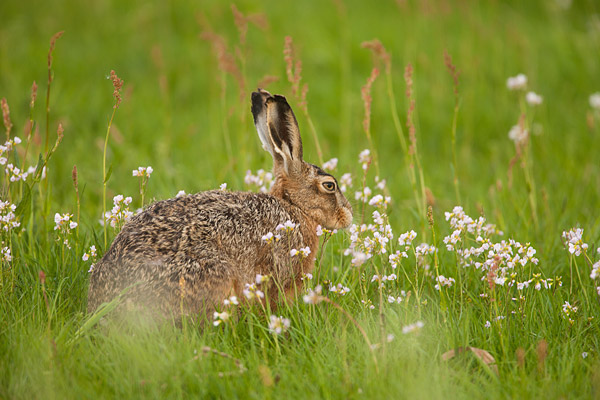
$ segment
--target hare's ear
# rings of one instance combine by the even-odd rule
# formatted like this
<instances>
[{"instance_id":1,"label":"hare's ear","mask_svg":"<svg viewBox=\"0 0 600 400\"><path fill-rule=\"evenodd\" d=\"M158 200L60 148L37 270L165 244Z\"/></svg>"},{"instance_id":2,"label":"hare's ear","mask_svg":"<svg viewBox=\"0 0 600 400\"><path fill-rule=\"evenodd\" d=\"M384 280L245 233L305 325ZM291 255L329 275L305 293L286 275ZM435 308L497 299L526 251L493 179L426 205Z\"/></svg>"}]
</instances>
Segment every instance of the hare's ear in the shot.
<instances>
[{"instance_id":1,"label":"hare's ear","mask_svg":"<svg viewBox=\"0 0 600 400\"><path fill-rule=\"evenodd\" d=\"M259 89L259 91L252 94L252 111L259 136L266 150L270 152L274 160L274 168L276 172L283 170L288 175L296 173L301 171L303 152L301 138L297 122L294 113L284 97L279 95L272 96L267 92Z\"/></svg>"},{"instance_id":2,"label":"hare's ear","mask_svg":"<svg viewBox=\"0 0 600 400\"><path fill-rule=\"evenodd\" d=\"M253 92L251 98L252 104L251 111L253 115L255 125L260 139L264 149L266 150L275 158L273 146L267 126L267 108L266 103L269 98L273 98L269 92L259 88L257 92Z\"/></svg>"}]
</instances>

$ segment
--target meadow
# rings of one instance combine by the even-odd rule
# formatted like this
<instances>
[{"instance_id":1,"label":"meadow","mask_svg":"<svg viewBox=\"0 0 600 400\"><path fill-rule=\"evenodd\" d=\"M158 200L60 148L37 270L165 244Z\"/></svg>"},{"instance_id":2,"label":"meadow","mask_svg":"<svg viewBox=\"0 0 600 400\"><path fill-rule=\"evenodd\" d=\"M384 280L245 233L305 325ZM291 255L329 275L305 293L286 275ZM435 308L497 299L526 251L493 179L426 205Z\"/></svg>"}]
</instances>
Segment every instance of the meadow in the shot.
<instances>
[{"instance_id":1,"label":"meadow","mask_svg":"<svg viewBox=\"0 0 600 400\"><path fill-rule=\"evenodd\" d=\"M0 273L0 398L600 398L600 58L600 5L594 1L313 1L176 2L36 0L0 2L0 95L5 138L0 149L1 268ZM250 111L250 93L258 87L286 96L298 118L306 160L324 167L337 177L354 209L354 224L349 230L322 234L316 267L295 302L282 302L277 310L266 309L259 301L243 307L230 298L203 330L191 318L178 323L158 323L140 318L111 318L118 298L91 315L86 312L89 271L104 253L129 214L157 200L210 189L268 191L272 159L260 146Z\"/></svg>"}]
</instances>

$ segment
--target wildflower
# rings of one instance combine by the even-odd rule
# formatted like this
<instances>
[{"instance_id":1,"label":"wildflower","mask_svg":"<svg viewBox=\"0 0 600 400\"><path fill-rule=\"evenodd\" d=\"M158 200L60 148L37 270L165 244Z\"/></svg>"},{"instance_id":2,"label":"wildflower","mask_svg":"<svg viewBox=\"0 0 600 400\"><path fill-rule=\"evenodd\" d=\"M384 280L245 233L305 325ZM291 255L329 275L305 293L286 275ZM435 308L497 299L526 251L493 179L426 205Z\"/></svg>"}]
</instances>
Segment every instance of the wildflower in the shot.
<instances>
[{"instance_id":1,"label":"wildflower","mask_svg":"<svg viewBox=\"0 0 600 400\"><path fill-rule=\"evenodd\" d=\"M340 295L344 295L348 293L350 290L349 288L344 286L340 283L336 284L338 285L330 285L329 290L330 292L335 293Z\"/></svg>"},{"instance_id":2,"label":"wildflower","mask_svg":"<svg viewBox=\"0 0 600 400\"><path fill-rule=\"evenodd\" d=\"M270 275L265 275L257 274L255 278L255 281L257 285L259 285L266 282L270 279Z\"/></svg>"},{"instance_id":3,"label":"wildflower","mask_svg":"<svg viewBox=\"0 0 600 400\"><path fill-rule=\"evenodd\" d=\"M370 299L366 299L368 300L361 300L361 303L367 308L372 310L376 308L375 307L372 303Z\"/></svg>"},{"instance_id":4,"label":"wildflower","mask_svg":"<svg viewBox=\"0 0 600 400\"><path fill-rule=\"evenodd\" d=\"M527 139L529 135L529 132L520 125L514 125L510 130L508 134L509 139L510 139L517 144L524 143Z\"/></svg>"},{"instance_id":5,"label":"wildflower","mask_svg":"<svg viewBox=\"0 0 600 400\"><path fill-rule=\"evenodd\" d=\"M64 231L68 233L71 229L74 229L77 225L77 223L69 220L72 218L72 214L62 214L56 213L54 218L55 224L54 230L60 230Z\"/></svg>"},{"instance_id":6,"label":"wildflower","mask_svg":"<svg viewBox=\"0 0 600 400\"><path fill-rule=\"evenodd\" d=\"M270 315L269 330L272 334L280 335L281 334L289 329L290 325L290 320L281 316L278 317L274 315Z\"/></svg>"},{"instance_id":7,"label":"wildflower","mask_svg":"<svg viewBox=\"0 0 600 400\"><path fill-rule=\"evenodd\" d=\"M246 298L250 300L256 298L260 298L260 299L264 298L264 293L260 290L257 287L254 283L250 284L246 283L245 286L244 290L242 292Z\"/></svg>"},{"instance_id":8,"label":"wildflower","mask_svg":"<svg viewBox=\"0 0 600 400\"><path fill-rule=\"evenodd\" d=\"M327 230L329 229L324 228L320 225L318 225L316 229L316 233L318 237L322 236L324 234L335 234L337 233L337 229L332 230L334 231Z\"/></svg>"},{"instance_id":9,"label":"wildflower","mask_svg":"<svg viewBox=\"0 0 600 400\"><path fill-rule=\"evenodd\" d=\"M184 190L180 190L176 195L176 199L177 198L181 197L186 196L186 192Z\"/></svg>"},{"instance_id":10,"label":"wildflower","mask_svg":"<svg viewBox=\"0 0 600 400\"><path fill-rule=\"evenodd\" d=\"M215 311L213 315L213 320L214 318L213 325L216 326L217 326L221 324L222 323L227 322L230 317L230 314L226 312L222 312L220 313Z\"/></svg>"},{"instance_id":11,"label":"wildflower","mask_svg":"<svg viewBox=\"0 0 600 400\"><path fill-rule=\"evenodd\" d=\"M574 321L570 317L577 313L578 309L578 307L572 305L567 301L566 300L562 307L563 317L563 318L568 319L572 325Z\"/></svg>"},{"instance_id":12,"label":"wildflower","mask_svg":"<svg viewBox=\"0 0 600 400\"><path fill-rule=\"evenodd\" d=\"M322 168L326 171L334 171L336 168L338 163L338 159L336 158L332 158L323 164Z\"/></svg>"},{"instance_id":13,"label":"wildflower","mask_svg":"<svg viewBox=\"0 0 600 400\"><path fill-rule=\"evenodd\" d=\"M227 183L222 183L220 186L220 190L222 191L226 191L227 187Z\"/></svg>"},{"instance_id":14,"label":"wildflower","mask_svg":"<svg viewBox=\"0 0 600 400\"><path fill-rule=\"evenodd\" d=\"M113 201L114 207L109 211L105 212L105 219L101 221L101 225L106 220L113 228L120 226L130 218L134 214L129 210L129 206L132 201L132 197L125 197L122 195L118 195L113 197Z\"/></svg>"},{"instance_id":15,"label":"wildflower","mask_svg":"<svg viewBox=\"0 0 600 400\"><path fill-rule=\"evenodd\" d=\"M20 226L20 222L18 221L16 216L14 212L16 211L16 206L8 201L0 201L0 225L4 231L8 231L12 229Z\"/></svg>"},{"instance_id":16,"label":"wildflower","mask_svg":"<svg viewBox=\"0 0 600 400\"><path fill-rule=\"evenodd\" d=\"M512 91L517 90L525 89L527 85L527 77L523 74L518 74L517 76L513 77L509 77L507 80L507 88Z\"/></svg>"},{"instance_id":17,"label":"wildflower","mask_svg":"<svg viewBox=\"0 0 600 400\"><path fill-rule=\"evenodd\" d=\"M417 234L414 230L411 230L400 235L399 239L398 240L400 246L409 246L411 245L413 240L416 238Z\"/></svg>"},{"instance_id":18,"label":"wildflower","mask_svg":"<svg viewBox=\"0 0 600 400\"><path fill-rule=\"evenodd\" d=\"M588 357L588 353L586 352L582 352L581 355L583 359L587 358Z\"/></svg>"},{"instance_id":19,"label":"wildflower","mask_svg":"<svg viewBox=\"0 0 600 400\"><path fill-rule=\"evenodd\" d=\"M441 290L441 286L446 286L450 287L455 283L455 279L448 277L447 279L444 275L440 275L435 279L438 283L434 286L437 291Z\"/></svg>"},{"instance_id":20,"label":"wildflower","mask_svg":"<svg viewBox=\"0 0 600 400\"><path fill-rule=\"evenodd\" d=\"M302 259L303 259L308 256L311 252L310 247L306 246L305 248L302 248L298 250L296 249L291 249L290 252L290 256L293 257L298 256Z\"/></svg>"},{"instance_id":21,"label":"wildflower","mask_svg":"<svg viewBox=\"0 0 600 400\"><path fill-rule=\"evenodd\" d=\"M388 343L392 342L395 338L396 337L392 334L388 334L386 338L386 339Z\"/></svg>"},{"instance_id":22,"label":"wildflower","mask_svg":"<svg viewBox=\"0 0 600 400\"><path fill-rule=\"evenodd\" d=\"M396 253L395 254L391 254L388 258L388 260L392 267L392 269L395 269L400 261L401 258L408 258L408 256L406 252L396 251Z\"/></svg>"},{"instance_id":23,"label":"wildflower","mask_svg":"<svg viewBox=\"0 0 600 400\"><path fill-rule=\"evenodd\" d=\"M361 163L363 171L364 170L366 170L371 162L371 158L370 151L369 149L364 149L359 155L359 163Z\"/></svg>"},{"instance_id":24,"label":"wildflower","mask_svg":"<svg viewBox=\"0 0 600 400\"><path fill-rule=\"evenodd\" d=\"M406 296L406 292L402 291L400 296L396 297L392 296L393 295L388 295L387 301L389 302L387 303L398 303L398 304L402 302Z\"/></svg>"},{"instance_id":25,"label":"wildflower","mask_svg":"<svg viewBox=\"0 0 600 400\"><path fill-rule=\"evenodd\" d=\"M282 231L287 234L291 233L291 232L299 226L299 223L297 224L291 221L292 220L288 220L283 223L284 224L279 224L276 228L276 232L278 232Z\"/></svg>"},{"instance_id":26,"label":"wildflower","mask_svg":"<svg viewBox=\"0 0 600 400\"><path fill-rule=\"evenodd\" d=\"M317 304L322 301L322 297L321 295L322 291L322 287L321 285L317 285L313 291L313 289L309 289L307 294L303 296L303 299L304 303L309 304Z\"/></svg>"},{"instance_id":27,"label":"wildflower","mask_svg":"<svg viewBox=\"0 0 600 400\"><path fill-rule=\"evenodd\" d=\"M150 166L146 167L138 167L138 169L132 171L132 176L137 177L144 177L149 178L153 171L153 168Z\"/></svg>"},{"instance_id":28,"label":"wildflower","mask_svg":"<svg viewBox=\"0 0 600 400\"><path fill-rule=\"evenodd\" d=\"M577 256L581 255L582 251L584 251L588 248L587 244L583 242L582 238L583 234L583 229L579 228L573 228L568 231L564 231L562 234L562 238L567 242L568 248L569 253L574 254Z\"/></svg>"},{"instance_id":29,"label":"wildflower","mask_svg":"<svg viewBox=\"0 0 600 400\"><path fill-rule=\"evenodd\" d=\"M443 240L449 252L455 249L455 245L460 241L462 240L461 235L462 231L459 229L457 229L453 231L451 235L447 236Z\"/></svg>"},{"instance_id":30,"label":"wildflower","mask_svg":"<svg viewBox=\"0 0 600 400\"><path fill-rule=\"evenodd\" d=\"M352 186L352 177L350 173L346 173L341 176L340 181L340 190L344 193L346 192L348 188Z\"/></svg>"},{"instance_id":31,"label":"wildflower","mask_svg":"<svg viewBox=\"0 0 600 400\"><path fill-rule=\"evenodd\" d=\"M490 321L486 321L484 325L485 328L491 328L491 324Z\"/></svg>"},{"instance_id":32,"label":"wildflower","mask_svg":"<svg viewBox=\"0 0 600 400\"><path fill-rule=\"evenodd\" d=\"M97 251L95 247L95 245L91 245L89 250L90 251L83 254L82 259L84 261L88 261L90 258L95 259L97 256Z\"/></svg>"},{"instance_id":33,"label":"wildflower","mask_svg":"<svg viewBox=\"0 0 600 400\"><path fill-rule=\"evenodd\" d=\"M589 100L590 107L596 110L600 110L600 92L597 92L590 95Z\"/></svg>"},{"instance_id":34,"label":"wildflower","mask_svg":"<svg viewBox=\"0 0 600 400\"><path fill-rule=\"evenodd\" d=\"M262 236L261 240L266 244L271 244L280 240L281 239L281 235L277 234L278 235L274 235L272 232L268 232L268 233Z\"/></svg>"},{"instance_id":35,"label":"wildflower","mask_svg":"<svg viewBox=\"0 0 600 400\"><path fill-rule=\"evenodd\" d=\"M224 305L228 306L231 305L239 305L239 302L236 296L233 295L223 301Z\"/></svg>"},{"instance_id":36,"label":"wildflower","mask_svg":"<svg viewBox=\"0 0 600 400\"><path fill-rule=\"evenodd\" d=\"M371 256L366 254L362 252L355 252L351 261L351 265L356 267L360 266L366 262Z\"/></svg>"},{"instance_id":37,"label":"wildflower","mask_svg":"<svg viewBox=\"0 0 600 400\"><path fill-rule=\"evenodd\" d=\"M383 191L384 190L386 185L386 180L384 179L382 180L381 181L377 175L375 178L377 190L378 189Z\"/></svg>"},{"instance_id":38,"label":"wildflower","mask_svg":"<svg viewBox=\"0 0 600 400\"><path fill-rule=\"evenodd\" d=\"M362 191L359 191L355 192L355 200L358 200L364 203L367 203L372 193L371 189L368 187L364 187Z\"/></svg>"},{"instance_id":39,"label":"wildflower","mask_svg":"<svg viewBox=\"0 0 600 400\"><path fill-rule=\"evenodd\" d=\"M539 105L543 102L543 98L539 95L534 92L531 91L526 94L526 100L529 105L534 106Z\"/></svg>"},{"instance_id":40,"label":"wildflower","mask_svg":"<svg viewBox=\"0 0 600 400\"><path fill-rule=\"evenodd\" d=\"M403 334L406 334L420 330L422 327L423 329L424 324L422 321L418 321L416 322L403 327L402 330Z\"/></svg>"},{"instance_id":41,"label":"wildflower","mask_svg":"<svg viewBox=\"0 0 600 400\"><path fill-rule=\"evenodd\" d=\"M593 264L591 273L590 274L590 278L594 280L600 277L600 261L599 261L594 264Z\"/></svg>"},{"instance_id":42,"label":"wildflower","mask_svg":"<svg viewBox=\"0 0 600 400\"><path fill-rule=\"evenodd\" d=\"M273 174L269 172L259 168L256 175L253 175L251 170L248 170L244 179L245 183L250 186L257 186L260 192L265 193L270 190L274 183Z\"/></svg>"},{"instance_id":43,"label":"wildflower","mask_svg":"<svg viewBox=\"0 0 600 400\"><path fill-rule=\"evenodd\" d=\"M8 247L2 247L0 255L1 262L7 264L11 262L12 260L11 249Z\"/></svg>"},{"instance_id":44,"label":"wildflower","mask_svg":"<svg viewBox=\"0 0 600 400\"><path fill-rule=\"evenodd\" d=\"M301 277L301 279L302 281L307 280L311 280L313 279L313 275L310 273L303 273Z\"/></svg>"},{"instance_id":45,"label":"wildflower","mask_svg":"<svg viewBox=\"0 0 600 400\"><path fill-rule=\"evenodd\" d=\"M368 204L372 206L381 206L386 207L389 203L391 199L389 196L385 196L385 197L380 194L376 194L371 200L369 200Z\"/></svg>"}]
</instances>

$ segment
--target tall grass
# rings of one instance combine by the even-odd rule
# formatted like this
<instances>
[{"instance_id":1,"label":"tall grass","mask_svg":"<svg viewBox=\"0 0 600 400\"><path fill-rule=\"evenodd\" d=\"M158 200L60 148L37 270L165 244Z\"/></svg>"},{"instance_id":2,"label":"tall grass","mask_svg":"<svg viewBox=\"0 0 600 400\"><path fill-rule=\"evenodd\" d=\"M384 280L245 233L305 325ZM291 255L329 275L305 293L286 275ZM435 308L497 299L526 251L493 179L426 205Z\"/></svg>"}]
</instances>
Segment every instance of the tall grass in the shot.
<instances>
[{"instance_id":1,"label":"tall grass","mask_svg":"<svg viewBox=\"0 0 600 400\"><path fill-rule=\"evenodd\" d=\"M7 22L0 27L0 92L6 140L2 148L0 315L0 398L130 397L441 398L595 398L600 391L599 356L600 217L600 168L593 150L599 145L600 115L589 95L600 90L597 62L591 56L600 50L596 3L583 1L562 9L564 2L472 3L315 3L295 9L280 2L223 4L219 2L141 7L126 3L87 6L65 0L51 6L69 12L50 19L50 5L0 4ZM325 163L339 179L354 207L356 224L347 232L322 234L315 272L306 278L297 299L272 309L269 303L227 301L204 329L188 318L181 324L151 322L138 315L113 316L119 297L90 315L86 313L88 273L137 204L228 184L225 190L267 190L269 174L255 171L270 165L269 155L261 150L248 111L248 91L260 83L288 96L303 133L305 159L322 165L326 154L336 155L339 161ZM520 72L528 76L527 84L511 91L506 81ZM34 101L47 72L46 104ZM105 79L114 68L125 81L113 76L113 99ZM248 294L264 292L271 283L260 280ZM542 103L529 101L528 91L540 92ZM48 141L52 128L58 130L54 147Z\"/></svg>"}]
</instances>

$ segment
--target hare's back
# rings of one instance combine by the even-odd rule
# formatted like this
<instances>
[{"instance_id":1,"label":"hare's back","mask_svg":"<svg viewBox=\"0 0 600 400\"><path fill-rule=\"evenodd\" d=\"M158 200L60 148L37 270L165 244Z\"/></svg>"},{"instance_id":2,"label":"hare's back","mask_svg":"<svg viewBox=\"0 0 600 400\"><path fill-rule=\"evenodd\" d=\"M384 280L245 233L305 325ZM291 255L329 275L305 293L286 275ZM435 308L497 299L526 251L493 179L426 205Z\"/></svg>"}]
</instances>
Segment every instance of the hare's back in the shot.
<instances>
[{"instance_id":1,"label":"hare's back","mask_svg":"<svg viewBox=\"0 0 600 400\"><path fill-rule=\"evenodd\" d=\"M115 240L111 249L122 255L128 252L145 253L149 256L160 255L169 258L180 252L192 257L201 257L203 252L212 252L217 250L228 253L237 252L244 248L251 250L252 244L259 243L262 236L271 231L280 223L292 218L279 199L268 194L237 192L230 192L215 190L156 202L134 217L128 222Z\"/></svg>"}]
</instances>

